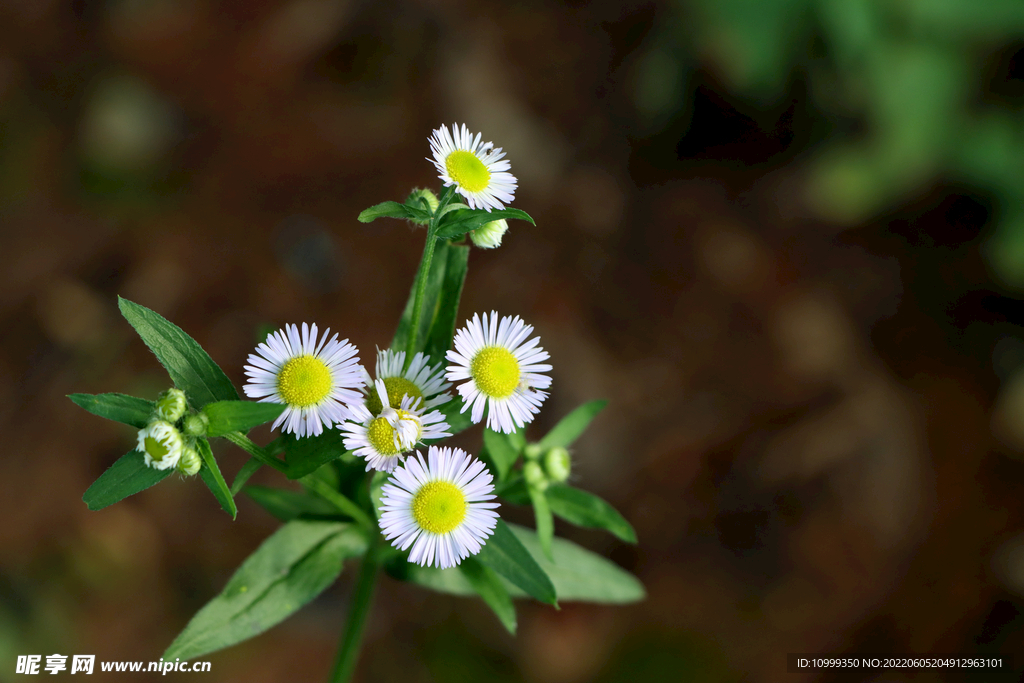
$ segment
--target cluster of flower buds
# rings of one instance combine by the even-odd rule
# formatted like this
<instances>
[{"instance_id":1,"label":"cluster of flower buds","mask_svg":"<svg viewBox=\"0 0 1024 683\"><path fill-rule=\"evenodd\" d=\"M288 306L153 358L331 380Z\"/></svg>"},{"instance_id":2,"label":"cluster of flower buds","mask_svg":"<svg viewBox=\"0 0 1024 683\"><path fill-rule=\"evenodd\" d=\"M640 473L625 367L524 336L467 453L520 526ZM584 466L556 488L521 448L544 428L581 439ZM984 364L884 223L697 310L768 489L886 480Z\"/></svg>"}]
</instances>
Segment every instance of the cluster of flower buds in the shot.
<instances>
[{"instance_id":1,"label":"cluster of flower buds","mask_svg":"<svg viewBox=\"0 0 1024 683\"><path fill-rule=\"evenodd\" d=\"M556 447L545 449L536 443L526 445L524 452L525 460L523 468L523 475L528 485L533 488L542 491L546 489L553 483L563 483L568 480L571 473L571 459L568 451L563 447Z\"/></svg>"},{"instance_id":2,"label":"cluster of flower buds","mask_svg":"<svg viewBox=\"0 0 1024 683\"><path fill-rule=\"evenodd\" d=\"M153 415L149 424L138 432L137 450L143 453L146 465L161 470L176 468L183 474L191 476L199 472L202 462L196 447L195 435L189 427L194 418L204 416L190 415L186 417L187 401L183 391L172 387L161 394L155 403ZM176 424L184 418L187 437L183 437Z\"/></svg>"}]
</instances>

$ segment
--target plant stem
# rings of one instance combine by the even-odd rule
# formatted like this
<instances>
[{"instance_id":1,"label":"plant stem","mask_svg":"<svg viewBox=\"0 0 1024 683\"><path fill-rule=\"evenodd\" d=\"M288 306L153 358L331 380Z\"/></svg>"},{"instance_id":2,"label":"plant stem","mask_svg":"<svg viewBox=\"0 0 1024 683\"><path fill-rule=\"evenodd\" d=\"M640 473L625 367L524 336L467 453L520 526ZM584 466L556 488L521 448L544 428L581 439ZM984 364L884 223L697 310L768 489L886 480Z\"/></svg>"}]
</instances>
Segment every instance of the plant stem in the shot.
<instances>
[{"instance_id":1,"label":"plant stem","mask_svg":"<svg viewBox=\"0 0 1024 683\"><path fill-rule=\"evenodd\" d=\"M312 475L309 475L300 479L300 483L320 496L333 505L341 512L349 516L360 525L372 533L376 533L376 526L367 513L346 496L337 491L325 482Z\"/></svg>"},{"instance_id":2,"label":"plant stem","mask_svg":"<svg viewBox=\"0 0 1024 683\"><path fill-rule=\"evenodd\" d=\"M328 683L348 683L357 663L364 630L372 599L379 567L379 534L374 533L361 564L357 582L354 588L346 624Z\"/></svg>"},{"instance_id":3,"label":"plant stem","mask_svg":"<svg viewBox=\"0 0 1024 683\"><path fill-rule=\"evenodd\" d=\"M270 455L246 436L240 432L231 432L222 436L241 448L262 463L273 467L279 471L284 472L287 468L286 464L279 459Z\"/></svg>"},{"instance_id":4,"label":"plant stem","mask_svg":"<svg viewBox=\"0 0 1024 683\"><path fill-rule=\"evenodd\" d=\"M406 350L405 369L408 368L415 352L426 287L436 243L436 236L442 211L449 202L454 194L454 186L445 189L437 209L431 217L427 230L427 237L419 269L416 278L416 288L410 330Z\"/></svg>"}]
</instances>

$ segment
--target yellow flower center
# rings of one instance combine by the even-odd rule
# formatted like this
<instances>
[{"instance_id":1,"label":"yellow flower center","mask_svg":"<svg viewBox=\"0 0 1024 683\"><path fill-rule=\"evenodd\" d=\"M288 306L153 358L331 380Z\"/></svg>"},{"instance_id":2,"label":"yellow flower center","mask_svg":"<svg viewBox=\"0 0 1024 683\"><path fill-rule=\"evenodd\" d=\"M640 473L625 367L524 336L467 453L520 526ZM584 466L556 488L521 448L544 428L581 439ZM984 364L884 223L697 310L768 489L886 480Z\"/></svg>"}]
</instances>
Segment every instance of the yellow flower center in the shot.
<instances>
[{"instance_id":1,"label":"yellow flower center","mask_svg":"<svg viewBox=\"0 0 1024 683\"><path fill-rule=\"evenodd\" d=\"M164 456L168 455L169 449L162 442L152 437L148 436L144 438L144 446L146 451L154 461L160 462Z\"/></svg>"},{"instance_id":2,"label":"yellow flower center","mask_svg":"<svg viewBox=\"0 0 1024 683\"><path fill-rule=\"evenodd\" d=\"M411 506L413 516L418 525L424 530L437 534L444 534L452 531L458 527L466 517L467 505L465 495L456 485L448 481L432 481L422 485L413 498Z\"/></svg>"},{"instance_id":3,"label":"yellow flower center","mask_svg":"<svg viewBox=\"0 0 1024 683\"><path fill-rule=\"evenodd\" d=\"M445 160L445 166L448 174L460 187L472 192L479 192L487 187L490 179L490 172L481 160L472 152L461 150L455 150Z\"/></svg>"},{"instance_id":4,"label":"yellow flower center","mask_svg":"<svg viewBox=\"0 0 1024 683\"><path fill-rule=\"evenodd\" d=\"M321 360L311 355L303 355L291 359L285 363L277 377L278 392L285 403L290 406L306 407L318 404L329 395L333 385L331 372Z\"/></svg>"},{"instance_id":5,"label":"yellow flower center","mask_svg":"<svg viewBox=\"0 0 1024 683\"><path fill-rule=\"evenodd\" d=\"M520 377L520 365L511 352L501 347L485 347L476 354L471 362L470 373L478 389L488 396L494 398L505 398L511 395L519 385Z\"/></svg>"},{"instance_id":6,"label":"yellow flower center","mask_svg":"<svg viewBox=\"0 0 1024 683\"><path fill-rule=\"evenodd\" d=\"M388 377L383 379L390 406L397 408L404 396L409 396L414 399L424 399L423 394L413 382L403 377ZM383 407L375 389L372 385L366 400L366 408L374 415L379 415Z\"/></svg>"},{"instance_id":7,"label":"yellow flower center","mask_svg":"<svg viewBox=\"0 0 1024 683\"><path fill-rule=\"evenodd\" d=\"M390 456L399 455L402 451L395 444L395 429L385 417L378 417L371 421L367 429L367 439L371 446L381 455ZM402 420L413 418L418 426L416 441L422 436L422 425L410 412L399 409L395 411Z\"/></svg>"}]
</instances>

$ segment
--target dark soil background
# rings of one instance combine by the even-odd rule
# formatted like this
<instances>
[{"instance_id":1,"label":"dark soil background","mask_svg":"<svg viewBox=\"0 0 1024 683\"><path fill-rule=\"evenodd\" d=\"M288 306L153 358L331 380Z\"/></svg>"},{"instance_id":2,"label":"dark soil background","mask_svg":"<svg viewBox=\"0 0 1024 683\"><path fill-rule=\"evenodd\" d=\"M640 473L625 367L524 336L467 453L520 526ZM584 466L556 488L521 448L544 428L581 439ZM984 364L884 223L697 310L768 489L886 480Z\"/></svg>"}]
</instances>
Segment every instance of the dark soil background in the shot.
<instances>
[{"instance_id":1,"label":"dark soil background","mask_svg":"<svg viewBox=\"0 0 1024 683\"><path fill-rule=\"evenodd\" d=\"M355 0L70 2L7 0L0 5L0 426L4 444L0 468L0 680L13 680L17 654L96 654L99 660L153 660L278 522L244 497L233 523L201 483L174 478L98 513L80 501L89 484L134 443L131 429L85 414L64 395L115 391L152 398L169 384L166 375L116 310L117 294L153 308L191 333L241 388L244 362L264 326L313 321L353 340L365 360L390 339L421 254L423 233L400 221L356 222L360 209L439 182L428 160L431 129L462 121L506 150L520 185L514 205L534 215L538 227L514 222L500 250L473 252L459 320L484 309L520 315L535 326L554 364L552 395L529 433L536 437L582 401L607 397L610 406L574 448L574 483L609 500L637 527L638 547L559 523L558 531L638 574L650 599L628 607L520 604L520 635L511 638L480 602L433 594L386 579L380 583L357 676L362 681L957 681L1016 681L1024 664L1024 514L1016 403L1001 397L1024 357L1024 303L990 273L982 251L996 211L991 195L938 174L864 219L836 223L813 208L808 157L852 123L822 107L799 68L788 75L783 96L767 102L737 94L713 63L696 51L660 110L637 99L643 61L674 10L658 3L359 2ZM327 676L355 568L316 602L254 641L211 655L210 681L319 681ZM1015 669L993 672L786 673L787 652L1015 654ZM977 91L1002 93L1020 84L1013 41L1000 47ZM225 443L217 453L229 481L246 457Z\"/></svg>"}]
</instances>

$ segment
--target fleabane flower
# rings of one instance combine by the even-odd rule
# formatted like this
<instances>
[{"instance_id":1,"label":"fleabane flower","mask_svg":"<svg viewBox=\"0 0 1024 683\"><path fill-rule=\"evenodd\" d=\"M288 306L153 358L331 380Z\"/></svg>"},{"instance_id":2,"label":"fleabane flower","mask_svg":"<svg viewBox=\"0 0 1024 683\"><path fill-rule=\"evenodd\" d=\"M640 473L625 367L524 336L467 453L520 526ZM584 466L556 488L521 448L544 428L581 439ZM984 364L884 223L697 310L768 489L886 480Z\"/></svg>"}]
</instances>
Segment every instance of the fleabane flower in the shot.
<instances>
[{"instance_id":1,"label":"fleabane flower","mask_svg":"<svg viewBox=\"0 0 1024 683\"><path fill-rule=\"evenodd\" d=\"M495 149L492 142L482 143L480 133L473 136L465 125L453 124L450 131L444 126L434 130L429 142L433 156L433 162L445 187L454 185L471 209L484 209L489 212L492 208L500 210L513 201L517 183L516 179L509 171L510 165L500 147Z\"/></svg>"},{"instance_id":2,"label":"fleabane flower","mask_svg":"<svg viewBox=\"0 0 1024 683\"><path fill-rule=\"evenodd\" d=\"M552 365L540 363L550 357L539 345L539 336L525 342L534 329L517 317L504 316L499 322L497 313L492 311L490 318L485 314L482 319L476 314L454 337L454 350L447 351L447 358L450 362L445 375L452 382L466 381L456 387L464 401L463 412L472 405L471 419L475 423L481 422L485 406L488 410L487 427L495 431L510 433L532 421L548 394L544 390L551 385L551 378L541 373L552 370Z\"/></svg>"},{"instance_id":3,"label":"fleabane flower","mask_svg":"<svg viewBox=\"0 0 1024 683\"><path fill-rule=\"evenodd\" d=\"M350 415L346 404L361 400L358 389L363 386L362 369L358 364L357 349L346 340L338 341L336 333L328 342L329 327L318 342L317 326L302 323L301 334L297 325L290 325L269 335L266 341L256 346L256 353L249 355L245 373L250 379L243 389L246 396L265 402L281 403L288 406L272 425L272 430L283 424L282 431L293 433L298 437L319 435L326 428L342 422Z\"/></svg>"},{"instance_id":4,"label":"fleabane flower","mask_svg":"<svg viewBox=\"0 0 1024 683\"><path fill-rule=\"evenodd\" d=\"M350 405L351 421L340 426L345 447L367 461L366 470L374 469L391 473L398 464L401 455L410 451L421 441L449 436L448 425L440 411L425 412L420 399L404 395L397 407L393 407L384 381L378 378L374 383L377 404L383 406L376 416L368 406L369 400Z\"/></svg>"},{"instance_id":5,"label":"fleabane flower","mask_svg":"<svg viewBox=\"0 0 1024 683\"><path fill-rule=\"evenodd\" d=\"M153 420L148 426L138 432L136 451L143 452L145 464L153 468L161 470L173 468L177 465L181 457L185 445L182 437L173 424L163 420Z\"/></svg>"},{"instance_id":6,"label":"fleabane flower","mask_svg":"<svg viewBox=\"0 0 1024 683\"><path fill-rule=\"evenodd\" d=\"M409 560L422 566L436 566L443 569L455 566L468 556L478 553L496 526L498 503L494 502L492 477L481 462L460 449L430 447L426 463L418 452L397 469L382 489L380 525L383 535L402 551L411 548Z\"/></svg>"},{"instance_id":7,"label":"fleabane flower","mask_svg":"<svg viewBox=\"0 0 1024 683\"><path fill-rule=\"evenodd\" d=\"M406 355L405 351L378 350L375 371L376 379L383 381L390 406L400 406L404 396L410 397L414 408L431 408L451 400L451 395L444 392L452 385L444 380L444 370L440 364L430 366L427 357L421 351L415 354L408 368L403 371ZM365 403L368 410L374 415L379 415L384 406L377 393L374 379L364 372L364 380L368 388L375 387L371 390L363 389L367 395Z\"/></svg>"}]
</instances>

